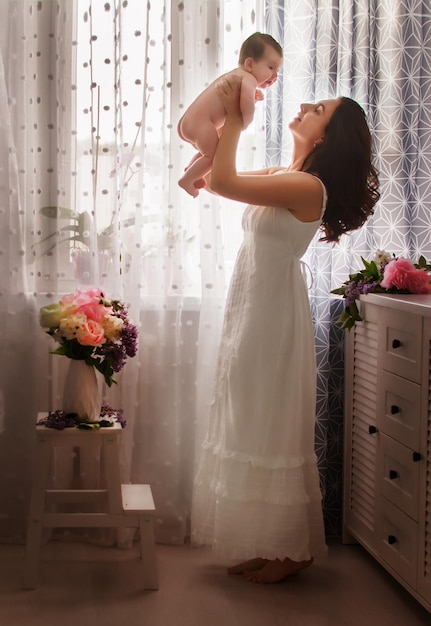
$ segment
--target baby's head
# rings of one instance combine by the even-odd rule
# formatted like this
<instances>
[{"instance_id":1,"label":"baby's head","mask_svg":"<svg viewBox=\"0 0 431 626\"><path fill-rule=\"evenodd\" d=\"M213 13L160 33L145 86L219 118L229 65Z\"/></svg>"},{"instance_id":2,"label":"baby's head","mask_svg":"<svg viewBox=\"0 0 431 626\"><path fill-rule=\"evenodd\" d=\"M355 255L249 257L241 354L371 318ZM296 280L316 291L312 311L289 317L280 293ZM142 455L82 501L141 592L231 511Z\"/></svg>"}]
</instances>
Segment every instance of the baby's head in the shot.
<instances>
[{"instance_id":1,"label":"baby's head","mask_svg":"<svg viewBox=\"0 0 431 626\"><path fill-rule=\"evenodd\" d=\"M247 38L243 43L240 50L239 59L239 66L252 74L256 79L259 87L265 88L274 83L277 78L278 72L282 64L283 54L281 46L271 35L263 33L257 32Z\"/></svg>"}]
</instances>

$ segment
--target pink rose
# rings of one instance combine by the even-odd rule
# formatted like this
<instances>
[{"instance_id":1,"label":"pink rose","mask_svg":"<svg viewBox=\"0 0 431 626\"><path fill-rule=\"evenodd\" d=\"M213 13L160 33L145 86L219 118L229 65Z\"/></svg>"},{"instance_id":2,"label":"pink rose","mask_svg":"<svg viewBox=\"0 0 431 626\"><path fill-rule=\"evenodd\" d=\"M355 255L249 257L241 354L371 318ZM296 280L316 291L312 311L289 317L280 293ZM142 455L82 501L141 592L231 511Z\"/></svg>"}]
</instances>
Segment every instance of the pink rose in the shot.
<instances>
[{"instance_id":1,"label":"pink rose","mask_svg":"<svg viewBox=\"0 0 431 626\"><path fill-rule=\"evenodd\" d=\"M89 318L86 322L84 322L77 332L76 338L81 345L88 346L98 346L105 343L104 331L101 325L97 322Z\"/></svg>"},{"instance_id":2,"label":"pink rose","mask_svg":"<svg viewBox=\"0 0 431 626\"><path fill-rule=\"evenodd\" d=\"M68 294L62 298L62 302L65 306L71 304L74 308L74 312L84 314L89 319L98 322L107 314L112 310L99 302L103 297L100 289L90 289L82 293L79 289L73 294Z\"/></svg>"},{"instance_id":3,"label":"pink rose","mask_svg":"<svg viewBox=\"0 0 431 626\"><path fill-rule=\"evenodd\" d=\"M384 269L384 277L380 285L386 289L394 287L401 290L407 291L414 294L422 294L431 292L430 276L426 270L416 268L410 260L402 257L398 259L394 259L387 264Z\"/></svg>"}]
</instances>

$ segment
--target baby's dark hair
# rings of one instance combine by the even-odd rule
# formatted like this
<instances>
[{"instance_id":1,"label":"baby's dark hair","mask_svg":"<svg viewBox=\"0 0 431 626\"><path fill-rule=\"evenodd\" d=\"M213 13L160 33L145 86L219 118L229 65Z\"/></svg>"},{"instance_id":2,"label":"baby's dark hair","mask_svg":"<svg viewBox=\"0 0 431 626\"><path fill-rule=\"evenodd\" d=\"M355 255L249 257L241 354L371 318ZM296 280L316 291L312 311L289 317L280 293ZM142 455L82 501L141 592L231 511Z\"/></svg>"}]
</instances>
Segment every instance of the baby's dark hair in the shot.
<instances>
[{"instance_id":1,"label":"baby's dark hair","mask_svg":"<svg viewBox=\"0 0 431 626\"><path fill-rule=\"evenodd\" d=\"M243 43L240 50L239 59L239 63L240 65L244 64L245 60L250 57L255 61L259 60L264 55L265 46L271 46L282 58L283 54L282 48L280 45L271 35L263 33L257 32L248 37Z\"/></svg>"}]
</instances>

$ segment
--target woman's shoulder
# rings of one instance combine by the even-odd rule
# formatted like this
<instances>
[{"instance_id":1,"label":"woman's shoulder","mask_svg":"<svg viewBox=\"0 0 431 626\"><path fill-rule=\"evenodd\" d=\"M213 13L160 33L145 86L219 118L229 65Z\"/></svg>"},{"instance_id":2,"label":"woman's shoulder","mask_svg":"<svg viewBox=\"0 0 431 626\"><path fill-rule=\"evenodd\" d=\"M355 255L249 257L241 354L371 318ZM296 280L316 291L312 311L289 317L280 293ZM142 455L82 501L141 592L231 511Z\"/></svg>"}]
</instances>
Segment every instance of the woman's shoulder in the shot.
<instances>
[{"instance_id":1,"label":"woman's shoulder","mask_svg":"<svg viewBox=\"0 0 431 626\"><path fill-rule=\"evenodd\" d=\"M277 167L268 169L268 174L281 175L286 175L285 181L290 183L295 184L295 183L307 186L315 187L318 185L325 187L323 181L315 174L294 169L287 167Z\"/></svg>"},{"instance_id":2,"label":"woman's shoulder","mask_svg":"<svg viewBox=\"0 0 431 626\"><path fill-rule=\"evenodd\" d=\"M314 221L320 219L326 207L327 199L327 194L325 186L321 179L315 175L310 173L286 168L277 168L273 173L277 178L285 189L286 195L290 200L289 205L289 210L301 221Z\"/></svg>"}]
</instances>

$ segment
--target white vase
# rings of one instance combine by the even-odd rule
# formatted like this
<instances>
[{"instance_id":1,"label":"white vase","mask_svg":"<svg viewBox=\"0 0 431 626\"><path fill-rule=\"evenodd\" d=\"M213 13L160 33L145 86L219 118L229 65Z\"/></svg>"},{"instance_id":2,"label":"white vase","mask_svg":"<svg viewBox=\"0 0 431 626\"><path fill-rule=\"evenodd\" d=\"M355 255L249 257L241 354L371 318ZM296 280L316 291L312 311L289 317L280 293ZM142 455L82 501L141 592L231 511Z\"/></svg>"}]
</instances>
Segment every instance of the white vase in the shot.
<instances>
[{"instance_id":1,"label":"white vase","mask_svg":"<svg viewBox=\"0 0 431 626\"><path fill-rule=\"evenodd\" d=\"M102 391L95 368L86 364L84 360L70 359L68 371L66 378L63 397L63 411L67 413L76 413L81 421L98 421L101 410L101 401Z\"/></svg>"}]
</instances>

